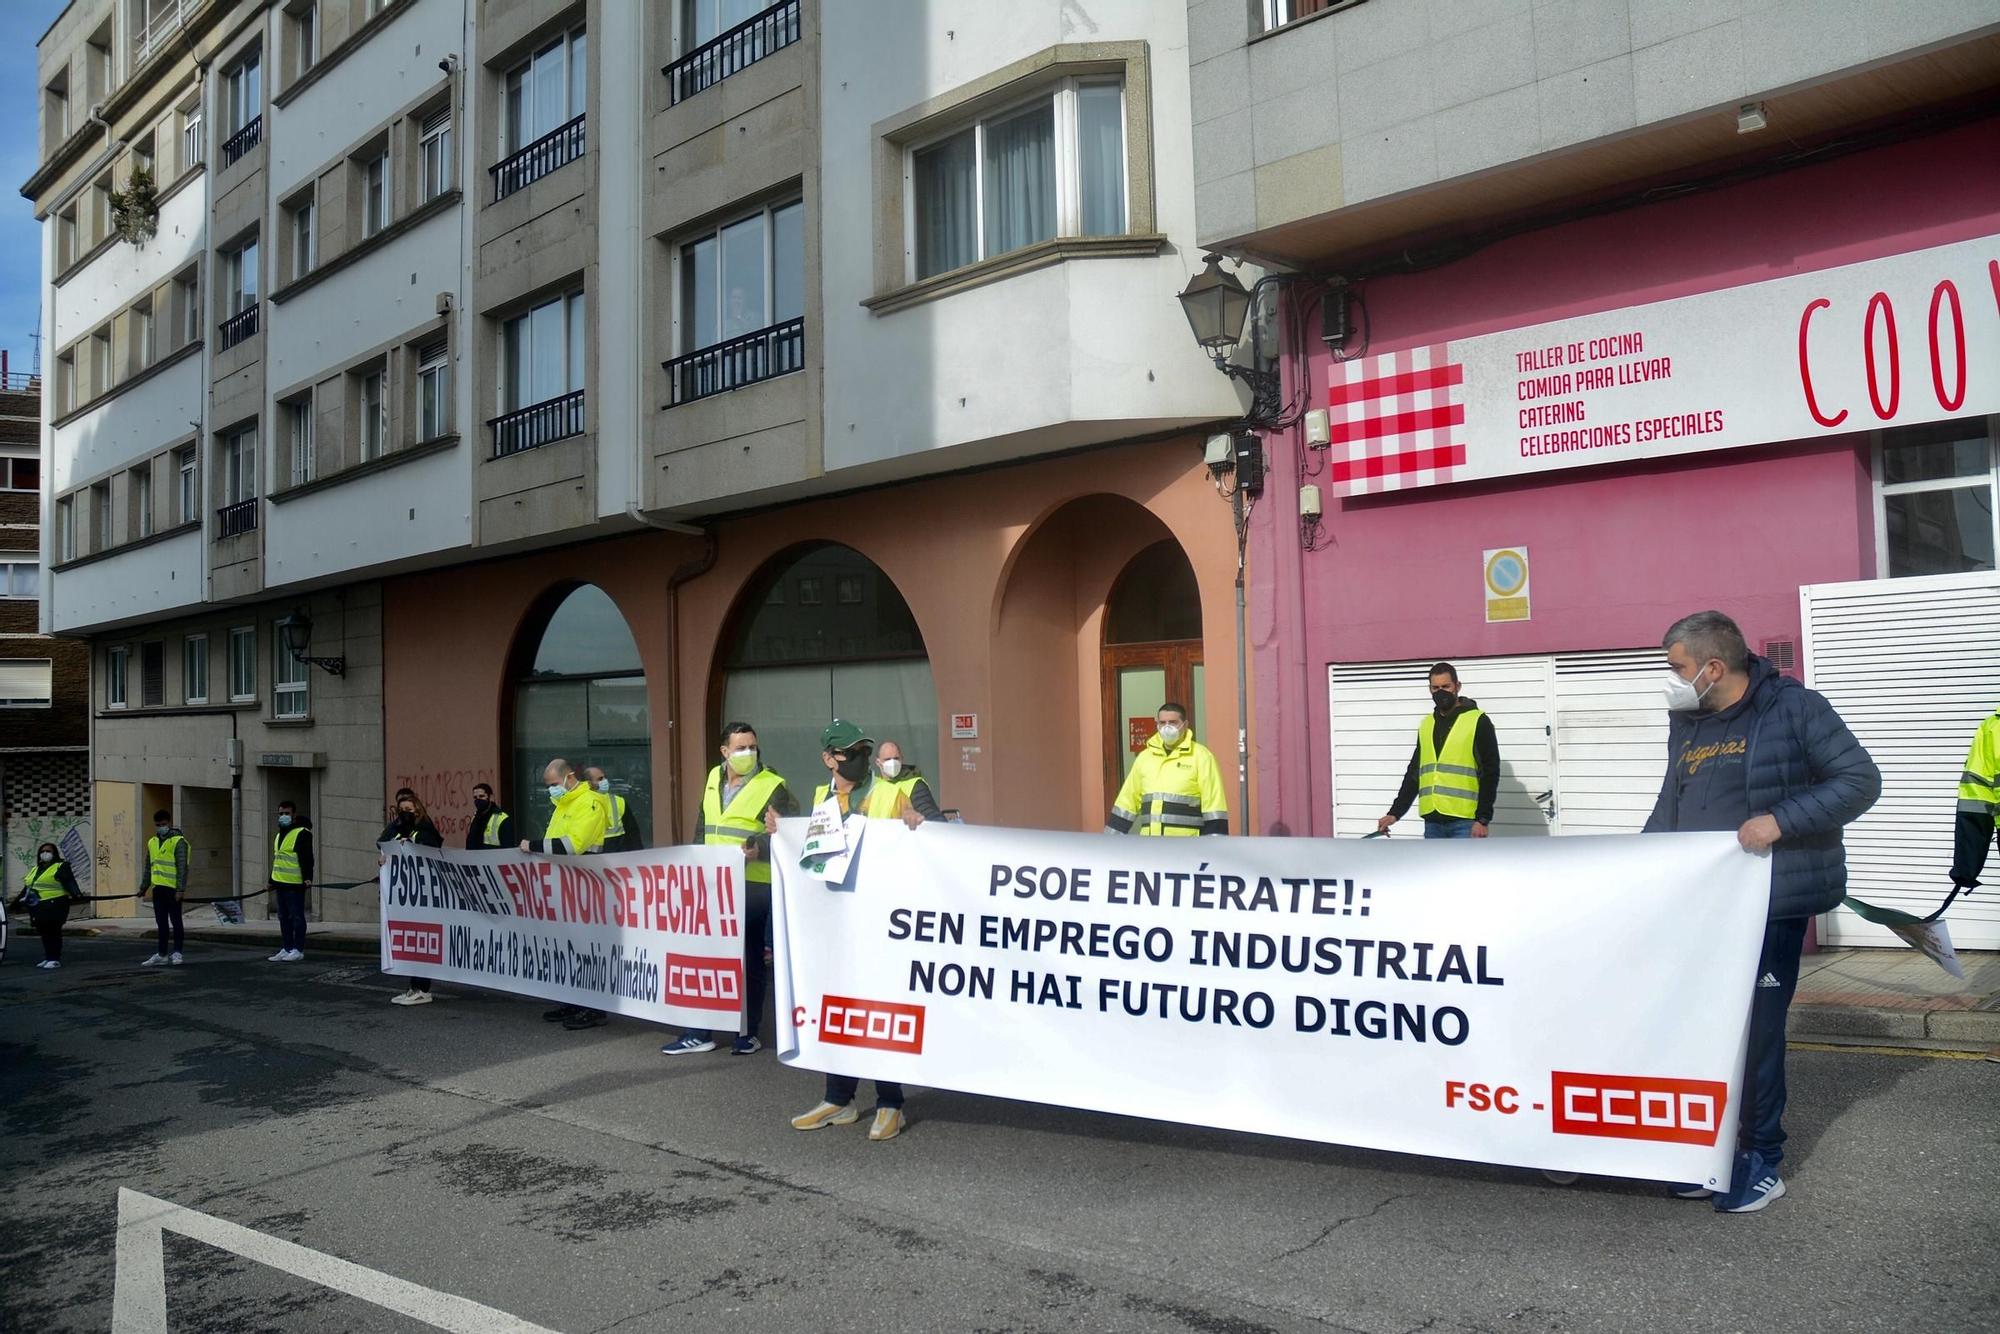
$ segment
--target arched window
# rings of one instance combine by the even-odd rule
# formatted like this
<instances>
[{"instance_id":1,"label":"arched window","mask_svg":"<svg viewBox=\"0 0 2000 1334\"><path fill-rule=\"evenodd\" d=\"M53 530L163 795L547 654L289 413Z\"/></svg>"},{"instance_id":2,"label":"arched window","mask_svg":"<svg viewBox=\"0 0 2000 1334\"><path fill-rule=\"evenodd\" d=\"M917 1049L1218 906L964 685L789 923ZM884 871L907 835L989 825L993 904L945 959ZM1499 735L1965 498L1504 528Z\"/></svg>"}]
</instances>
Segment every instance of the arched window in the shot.
<instances>
[{"instance_id":1,"label":"arched window","mask_svg":"<svg viewBox=\"0 0 2000 1334\"><path fill-rule=\"evenodd\" d=\"M938 703L923 638L908 604L889 578L862 554L841 545L821 544L777 558L746 590L722 667L711 733L724 721L746 721L757 729L763 760L785 778L802 808L826 776L819 745L820 732L833 717L850 719L879 741L893 739L938 789Z\"/></svg>"},{"instance_id":2,"label":"arched window","mask_svg":"<svg viewBox=\"0 0 2000 1334\"><path fill-rule=\"evenodd\" d=\"M515 682L512 809L523 836L539 840L553 810L541 779L549 759L562 756L580 770L587 765L600 765L629 806L650 814L652 795L649 703L637 645L616 605L600 588L585 584L571 591L549 617L527 671Z\"/></svg>"},{"instance_id":3,"label":"arched window","mask_svg":"<svg viewBox=\"0 0 2000 1334\"><path fill-rule=\"evenodd\" d=\"M1199 589L1192 565L1178 541L1167 539L1144 548L1125 565L1107 600L1102 655L1106 709L1107 753L1117 758L1107 773L1107 782L1121 783L1155 728L1156 711L1167 702L1182 704L1197 735L1202 735L1205 682Z\"/></svg>"}]
</instances>

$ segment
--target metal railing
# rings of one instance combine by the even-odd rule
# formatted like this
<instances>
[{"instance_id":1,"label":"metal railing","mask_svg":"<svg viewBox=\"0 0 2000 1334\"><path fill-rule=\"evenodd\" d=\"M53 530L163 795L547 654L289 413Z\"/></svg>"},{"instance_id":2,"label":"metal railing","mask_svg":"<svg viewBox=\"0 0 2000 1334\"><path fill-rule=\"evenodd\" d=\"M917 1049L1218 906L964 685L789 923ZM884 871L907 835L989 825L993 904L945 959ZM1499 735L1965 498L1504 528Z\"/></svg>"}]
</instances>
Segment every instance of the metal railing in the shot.
<instances>
[{"instance_id":1,"label":"metal railing","mask_svg":"<svg viewBox=\"0 0 2000 1334\"><path fill-rule=\"evenodd\" d=\"M144 62L183 26L190 15L208 0L144 0L134 21L133 41L135 69Z\"/></svg>"},{"instance_id":2,"label":"metal railing","mask_svg":"<svg viewBox=\"0 0 2000 1334\"><path fill-rule=\"evenodd\" d=\"M585 391L579 390L525 407L492 419L488 423L493 433L493 454L496 458L531 450L564 438L582 434L584 430Z\"/></svg>"},{"instance_id":3,"label":"metal railing","mask_svg":"<svg viewBox=\"0 0 2000 1334\"><path fill-rule=\"evenodd\" d=\"M217 512L217 540L231 538L257 530L259 518L258 499L253 497L221 507Z\"/></svg>"},{"instance_id":4,"label":"metal railing","mask_svg":"<svg viewBox=\"0 0 2000 1334\"><path fill-rule=\"evenodd\" d=\"M501 199L582 156L585 145L585 115L579 115L570 121L522 148L489 169L494 179L494 200Z\"/></svg>"},{"instance_id":5,"label":"metal railing","mask_svg":"<svg viewBox=\"0 0 2000 1334\"><path fill-rule=\"evenodd\" d=\"M251 337L258 332L260 304L254 302L241 312L223 321L219 326L218 337L220 350L227 350Z\"/></svg>"},{"instance_id":6,"label":"metal railing","mask_svg":"<svg viewBox=\"0 0 2000 1334\"><path fill-rule=\"evenodd\" d=\"M252 119L223 143L221 150L224 167L230 166L261 142L262 119L261 115Z\"/></svg>"},{"instance_id":7,"label":"metal railing","mask_svg":"<svg viewBox=\"0 0 2000 1334\"><path fill-rule=\"evenodd\" d=\"M801 29L800 0L782 0L662 68L670 84L670 103L677 104L800 39Z\"/></svg>"},{"instance_id":8,"label":"metal railing","mask_svg":"<svg viewBox=\"0 0 2000 1334\"><path fill-rule=\"evenodd\" d=\"M803 370L803 318L799 317L713 345L662 363L670 379L670 407Z\"/></svg>"}]
</instances>

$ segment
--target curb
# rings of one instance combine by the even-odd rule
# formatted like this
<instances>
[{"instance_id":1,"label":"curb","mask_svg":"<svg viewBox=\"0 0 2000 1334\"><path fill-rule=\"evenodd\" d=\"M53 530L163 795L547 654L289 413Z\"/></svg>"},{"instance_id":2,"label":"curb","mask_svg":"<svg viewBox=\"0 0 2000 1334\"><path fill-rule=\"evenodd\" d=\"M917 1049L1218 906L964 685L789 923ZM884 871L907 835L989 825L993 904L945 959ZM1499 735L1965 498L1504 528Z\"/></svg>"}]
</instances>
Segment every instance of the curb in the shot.
<instances>
[{"instance_id":1,"label":"curb","mask_svg":"<svg viewBox=\"0 0 2000 1334\"><path fill-rule=\"evenodd\" d=\"M223 944L257 948L278 946L281 937L274 929L268 932L222 931L188 926L184 933L186 941L210 944ZM312 953L334 953L379 957L380 945L377 939L338 936L318 936L308 933L307 948ZM143 934L104 930L85 924L66 926L64 936L115 940L128 936L134 945L152 945L152 931Z\"/></svg>"},{"instance_id":2,"label":"curb","mask_svg":"<svg viewBox=\"0 0 2000 1334\"><path fill-rule=\"evenodd\" d=\"M1866 1039L1901 1045L1932 1043L1986 1047L2000 1046L2000 1013L1959 1009L1912 1010L1883 1007L1795 1003L1788 1018L1787 1035L1790 1041L1824 1041L1837 1043Z\"/></svg>"}]
</instances>

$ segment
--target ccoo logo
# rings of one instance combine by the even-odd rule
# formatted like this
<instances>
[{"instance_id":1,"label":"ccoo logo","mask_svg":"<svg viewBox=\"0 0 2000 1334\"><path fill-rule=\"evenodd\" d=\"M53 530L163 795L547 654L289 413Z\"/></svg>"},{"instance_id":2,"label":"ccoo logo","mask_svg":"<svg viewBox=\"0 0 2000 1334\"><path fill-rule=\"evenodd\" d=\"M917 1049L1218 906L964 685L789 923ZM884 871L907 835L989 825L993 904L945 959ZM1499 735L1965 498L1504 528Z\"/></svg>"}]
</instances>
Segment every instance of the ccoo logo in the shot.
<instances>
[{"instance_id":1,"label":"ccoo logo","mask_svg":"<svg viewBox=\"0 0 2000 1334\"><path fill-rule=\"evenodd\" d=\"M736 1013L742 1006L742 962L735 958L694 956L669 953L666 959L664 1003Z\"/></svg>"},{"instance_id":2,"label":"ccoo logo","mask_svg":"<svg viewBox=\"0 0 2000 1334\"><path fill-rule=\"evenodd\" d=\"M444 954L444 939L442 926L435 923L391 920L386 923L390 955L393 960L442 966Z\"/></svg>"},{"instance_id":3,"label":"ccoo logo","mask_svg":"<svg viewBox=\"0 0 2000 1334\"><path fill-rule=\"evenodd\" d=\"M822 1002L819 1027L821 1040L832 1044L914 1054L922 1052L925 1010L922 1006L826 995Z\"/></svg>"},{"instance_id":4,"label":"ccoo logo","mask_svg":"<svg viewBox=\"0 0 2000 1334\"><path fill-rule=\"evenodd\" d=\"M1717 1143L1726 1104L1726 1085L1722 1082L1659 1077L1553 1072L1553 1129L1556 1133L1709 1146Z\"/></svg>"}]
</instances>

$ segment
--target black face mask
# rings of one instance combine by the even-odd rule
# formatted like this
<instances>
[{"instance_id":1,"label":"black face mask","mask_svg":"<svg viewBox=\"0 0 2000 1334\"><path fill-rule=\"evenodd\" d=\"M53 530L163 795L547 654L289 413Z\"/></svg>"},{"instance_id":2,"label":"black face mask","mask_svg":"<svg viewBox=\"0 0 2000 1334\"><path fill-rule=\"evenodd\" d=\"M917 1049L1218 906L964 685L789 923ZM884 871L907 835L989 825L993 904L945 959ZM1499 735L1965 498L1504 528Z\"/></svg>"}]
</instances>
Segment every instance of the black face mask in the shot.
<instances>
[{"instance_id":1,"label":"black face mask","mask_svg":"<svg viewBox=\"0 0 2000 1334\"><path fill-rule=\"evenodd\" d=\"M490 799L475 797L474 804L477 811L483 812L490 808L492 804Z\"/></svg>"},{"instance_id":2,"label":"black face mask","mask_svg":"<svg viewBox=\"0 0 2000 1334\"><path fill-rule=\"evenodd\" d=\"M1451 709L1457 698L1454 691L1438 689L1431 692L1431 697L1436 708L1440 711Z\"/></svg>"},{"instance_id":3,"label":"black face mask","mask_svg":"<svg viewBox=\"0 0 2000 1334\"><path fill-rule=\"evenodd\" d=\"M869 773L869 756L865 753L851 753L837 756L836 763L836 772L843 779L851 783L860 783Z\"/></svg>"},{"instance_id":4,"label":"black face mask","mask_svg":"<svg viewBox=\"0 0 2000 1334\"><path fill-rule=\"evenodd\" d=\"M398 812L398 824L408 827L415 823L416 817L413 812Z\"/></svg>"}]
</instances>

